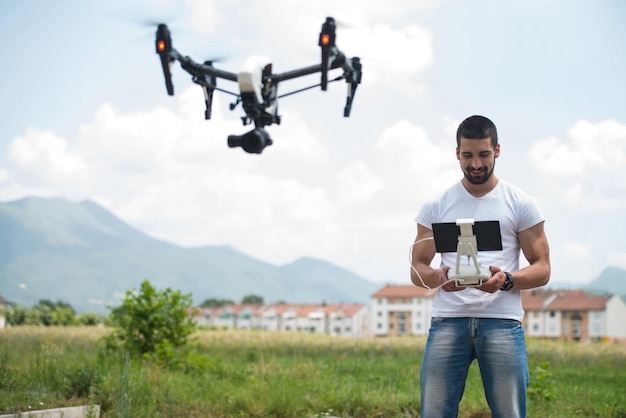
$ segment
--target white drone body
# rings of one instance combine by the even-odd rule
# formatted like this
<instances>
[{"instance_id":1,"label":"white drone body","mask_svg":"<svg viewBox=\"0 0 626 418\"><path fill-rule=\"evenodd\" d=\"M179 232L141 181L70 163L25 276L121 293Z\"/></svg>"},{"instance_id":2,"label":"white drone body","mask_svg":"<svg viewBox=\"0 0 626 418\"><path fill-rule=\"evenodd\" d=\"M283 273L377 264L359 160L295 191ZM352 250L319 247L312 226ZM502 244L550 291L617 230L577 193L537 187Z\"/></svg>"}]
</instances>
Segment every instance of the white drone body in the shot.
<instances>
[{"instance_id":1,"label":"white drone body","mask_svg":"<svg viewBox=\"0 0 626 418\"><path fill-rule=\"evenodd\" d=\"M241 93L254 93L259 103L263 102L262 88L263 86L263 73L266 68L270 68L269 73L271 73L271 63L268 57L260 56L250 56L245 62L237 77L237 81L239 85L239 89Z\"/></svg>"}]
</instances>

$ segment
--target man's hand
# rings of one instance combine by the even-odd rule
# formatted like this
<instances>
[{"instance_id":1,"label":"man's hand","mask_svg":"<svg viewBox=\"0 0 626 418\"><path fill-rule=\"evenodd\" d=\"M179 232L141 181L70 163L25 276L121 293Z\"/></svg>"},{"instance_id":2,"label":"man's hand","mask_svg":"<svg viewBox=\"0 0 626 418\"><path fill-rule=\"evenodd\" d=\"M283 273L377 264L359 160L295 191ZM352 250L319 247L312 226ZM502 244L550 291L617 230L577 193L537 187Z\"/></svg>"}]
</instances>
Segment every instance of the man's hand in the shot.
<instances>
[{"instance_id":1,"label":"man's hand","mask_svg":"<svg viewBox=\"0 0 626 418\"><path fill-rule=\"evenodd\" d=\"M456 282L453 281L449 281L448 276L448 271L452 268L448 266L444 266L441 270L440 277L439 275L440 280L440 283L447 283L441 287L443 290L449 292L454 292L462 290L466 289L464 288L466 287L458 286L457 286Z\"/></svg>"},{"instance_id":2,"label":"man's hand","mask_svg":"<svg viewBox=\"0 0 626 418\"><path fill-rule=\"evenodd\" d=\"M502 288L506 279L506 276L499 267L494 266L490 266L489 268L492 274L491 278L483 283L478 289L490 293L494 293Z\"/></svg>"}]
</instances>

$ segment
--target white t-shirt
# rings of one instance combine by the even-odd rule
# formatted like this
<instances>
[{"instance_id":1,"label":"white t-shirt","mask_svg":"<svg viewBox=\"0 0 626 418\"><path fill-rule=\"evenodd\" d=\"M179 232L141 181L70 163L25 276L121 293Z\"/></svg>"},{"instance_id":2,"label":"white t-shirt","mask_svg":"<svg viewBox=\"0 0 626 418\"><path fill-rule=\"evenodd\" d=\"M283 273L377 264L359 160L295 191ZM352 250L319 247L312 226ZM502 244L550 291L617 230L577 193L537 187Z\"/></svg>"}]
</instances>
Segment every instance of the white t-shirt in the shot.
<instances>
[{"instance_id":1,"label":"white t-shirt","mask_svg":"<svg viewBox=\"0 0 626 418\"><path fill-rule=\"evenodd\" d=\"M499 221L501 230L503 251L479 251L477 255L480 266L497 266L503 271L513 272L519 270L520 246L517 233L544 221L544 217L534 199L520 189L500 179L494 189L484 196L478 198L471 195L459 181L438 199L424 205L415 220L419 224L432 230L432 223L454 222L458 219L471 218L477 221ZM432 317L469 317L510 319L523 320L524 312L521 305L520 291L497 291L492 294L471 288L456 292L446 292L440 288L433 302ZM442 264L453 268L456 264L456 252L440 254Z\"/></svg>"}]
</instances>

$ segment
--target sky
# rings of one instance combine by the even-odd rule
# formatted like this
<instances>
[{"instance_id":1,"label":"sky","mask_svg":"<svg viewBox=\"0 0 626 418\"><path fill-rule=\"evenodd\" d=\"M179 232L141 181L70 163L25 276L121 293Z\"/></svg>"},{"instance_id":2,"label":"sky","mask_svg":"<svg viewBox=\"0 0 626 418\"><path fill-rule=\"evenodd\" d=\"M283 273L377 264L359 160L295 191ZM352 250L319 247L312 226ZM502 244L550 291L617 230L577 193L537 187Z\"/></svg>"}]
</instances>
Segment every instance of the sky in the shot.
<instances>
[{"instance_id":1,"label":"sky","mask_svg":"<svg viewBox=\"0 0 626 418\"><path fill-rule=\"evenodd\" d=\"M171 0L103 1L87 0L0 0L0 202L31 196L53 196L75 201L92 199L129 224L151 236L187 247L228 245L262 261L280 266L306 256L328 261L375 282L409 284L409 248L416 235L415 217L422 205L462 178L455 152L455 131L460 121L473 114L485 115L497 124L501 146L495 174L532 195L542 208L551 254L553 282L575 285L591 282L609 265L626 269L626 65L626 3L619 0L473 0L429 0L369 2L339 0L295 1ZM197 61L219 59L215 67L236 73L252 54L270 57L275 74L319 63L318 35L327 15L338 21L337 47L349 57L360 56L364 72L349 118L343 118L346 82L331 83L325 93L317 88L279 99L280 124L266 128L275 143L258 156L227 147L226 137L250 130L241 124L242 108L229 109L233 96L215 93L212 120L204 120L203 92L177 64L172 69L176 95L168 97L154 42L155 23L169 24L175 49ZM279 94L319 83L319 75L279 83ZM217 87L237 92L237 84L221 79Z\"/></svg>"}]
</instances>

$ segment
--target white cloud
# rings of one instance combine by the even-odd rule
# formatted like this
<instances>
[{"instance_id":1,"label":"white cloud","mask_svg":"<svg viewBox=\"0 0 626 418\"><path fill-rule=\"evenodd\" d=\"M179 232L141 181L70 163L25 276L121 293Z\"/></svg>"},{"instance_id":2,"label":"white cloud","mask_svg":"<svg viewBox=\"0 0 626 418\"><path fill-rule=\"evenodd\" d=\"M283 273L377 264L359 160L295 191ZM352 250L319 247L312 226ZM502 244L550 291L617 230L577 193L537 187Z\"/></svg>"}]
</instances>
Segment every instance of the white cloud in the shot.
<instances>
[{"instance_id":1,"label":"white cloud","mask_svg":"<svg viewBox=\"0 0 626 418\"><path fill-rule=\"evenodd\" d=\"M370 203L376 194L384 188L381 179L369 170L365 162L360 161L351 165L340 173L337 179L337 199L359 205Z\"/></svg>"},{"instance_id":2,"label":"white cloud","mask_svg":"<svg viewBox=\"0 0 626 418\"><path fill-rule=\"evenodd\" d=\"M618 173L623 171L626 161L626 125L621 125L611 119L594 125L587 121L578 121L568 132L571 141L565 142L554 136L537 141L532 145L529 155L533 163L545 174L555 177L582 177L591 175L595 172Z\"/></svg>"},{"instance_id":3,"label":"white cloud","mask_svg":"<svg viewBox=\"0 0 626 418\"><path fill-rule=\"evenodd\" d=\"M379 159L381 164L381 172L385 173L387 183L397 188L397 193L407 196L414 196L415 202L422 203L427 200L432 199L460 178L459 169L455 157L454 145L434 143L427 135L424 129L407 121L401 121L383 131L378 141L377 147L380 151Z\"/></svg>"},{"instance_id":4,"label":"white cloud","mask_svg":"<svg viewBox=\"0 0 626 418\"><path fill-rule=\"evenodd\" d=\"M404 79L409 79L422 71L434 62L433 35L430 30L416 25L412 25L402 28L395 28L382 24L376 24L366 29L350 31L346 36L348 45L354 45L353 50L346 47L346 51L356 51L350 53L362 57L368 69L367 76L369 82L384 82L395 85L401 88L406 87L402 81L394 78L400 76Z\"/></svg>"},{"instance_id":5,"label":"white cloud","mask_svg":"<svg viewBox=\"0 0 626 418\"><path fill-rule=\"evenodd\" d=\"M7 160L12 170L22 183L26 185L36 185L42 183L65 182L83 175L87 168L82 158L70 149L67 140L54 134L53 132L29 128L25 134L14 139L8 150Z\"/></svg>"},{"instance_id":6,"label":"white cloud","mask_svg":"<svg viewBox=\"0 0 626 418\"><path fill-rule=\"evenodd\" d=\"M576 260L580 261L583 260L587 261L591 260L591 251L592 249L591 244L587 243L579 242L570 242L566 243L563 250L568 258L572 260Z\"/></svg>"},{"instance_id":7,"label":"white cloud","mask_svg":"<svg viewBox=\"0 0 626 418\"><path fill-rule=\"evenodd\" d=\"M613 250L609 250L607 254L607 265L614 266L624 269L626 269L626 251Z\"/></svg>"},{"instance_id":8,"label":"white cloud","mask_svg":"<svg viewBox=\"0 0 626 418\"><path fill-rule=\"evenodd\" d=\"M219 29L219 25L223 23L223 17L217 1L196 0L187 0L187 3L191 9L189 14L191 18L191 22L192 28L197 32L212 35L216 33Z\"/></svg>"},{"instance_id":9,"label":"white cloud","mask_svg":"<svg viewBox=\"0 0 626 418\"><path fill-rule=\"evenodd\" d=\"M610 120L595 124L585 121L579 121L568 131L569 141L563 141L554 136L535 141L528 154L532 164L545 178L550 184L546 186L558 194L564 203L589 210L605 210L610 211L626 208L626 126Z\"/></svg>"}]
</instances>

